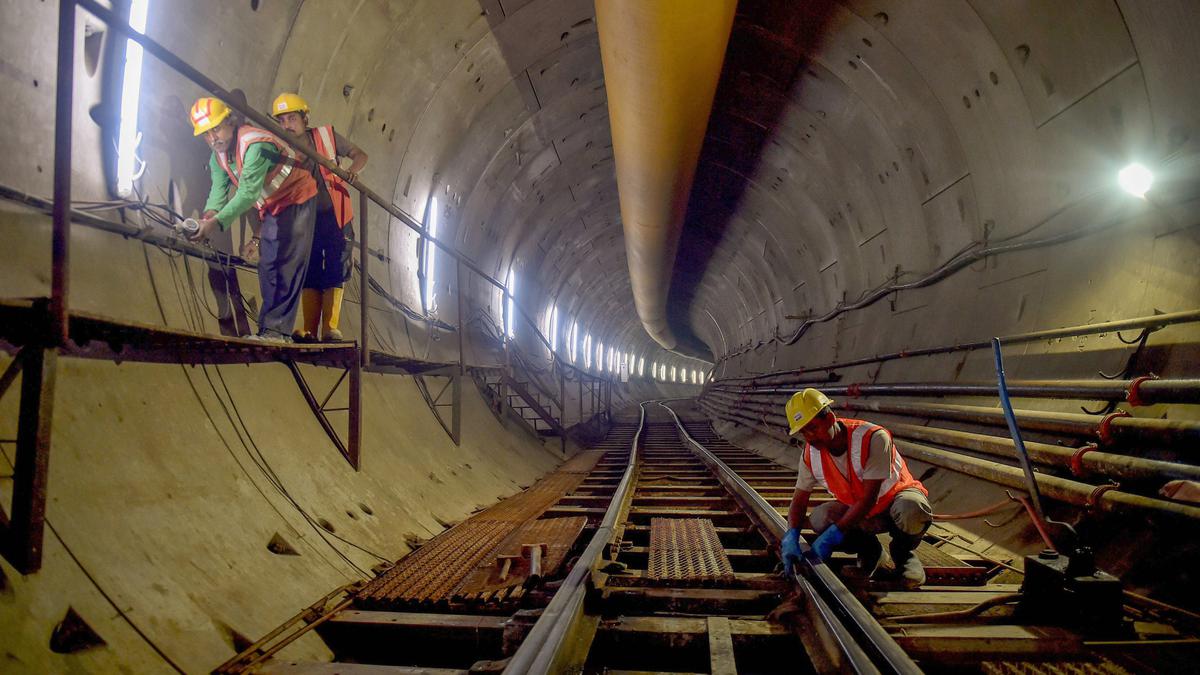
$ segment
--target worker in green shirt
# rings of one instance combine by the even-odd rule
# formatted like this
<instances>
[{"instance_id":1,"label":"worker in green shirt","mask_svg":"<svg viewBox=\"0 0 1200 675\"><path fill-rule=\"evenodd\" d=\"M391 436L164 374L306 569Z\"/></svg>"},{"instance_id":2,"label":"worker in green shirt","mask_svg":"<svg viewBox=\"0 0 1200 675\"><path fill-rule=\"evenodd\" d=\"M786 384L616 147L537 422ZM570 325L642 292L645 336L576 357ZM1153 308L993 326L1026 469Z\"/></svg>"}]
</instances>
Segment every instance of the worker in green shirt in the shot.
<instances>
[{"instance_id":1,"label":"worker in green shirt","mask_svg":"<svg viewBox=\"0 0 1200 675\"><path fill-rule=\"evenodd\" d=\"M208 97L197 100L190 111L195 136L203 135L213 152L210 162L211 190L198 230L190 236L194 240L205 239L220 229L225 230L251 207L257 207L261 219L259 277L261 300L257 338L290 342L313 238L317 185L309 171L293 170L301 163L295 152L287 143L265 130L249 125L236 125L226 104L217 99Z\"/></svg>"}]
</instances>

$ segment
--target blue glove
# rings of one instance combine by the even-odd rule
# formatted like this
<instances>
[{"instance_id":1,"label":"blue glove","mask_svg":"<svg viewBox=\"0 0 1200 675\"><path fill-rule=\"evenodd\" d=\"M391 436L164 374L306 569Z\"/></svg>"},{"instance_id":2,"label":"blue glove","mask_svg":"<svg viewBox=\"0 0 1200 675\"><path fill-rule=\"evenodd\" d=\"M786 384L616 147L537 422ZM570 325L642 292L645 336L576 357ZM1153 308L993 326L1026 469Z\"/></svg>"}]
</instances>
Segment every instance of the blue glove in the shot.
<instances>
[{"instance_id":1,"label":"blue glove","mask_svg":"<svg viewBox=\"0 0 1200 675\"><path fill-rule=\"evenodd\" d=\"M791 528L786 532L781 544L781 556L783 560L785 576L790 578L794 573L795 565L799 563L801 558L801 554L798 541L799 533L798 528Z\"/></svg>"},{"instance_id":2,"label":"blue glove","mask_svg":"<svg viewBox=\"0 0 1200 675\"><path fill-rule=\"evenodd\" d=\"M833 553L834 548L842 543L845 535L834 523L828 527L815 541L812 545L813 552L823 561L828 561Z\"/></svg>"}]
</instances>

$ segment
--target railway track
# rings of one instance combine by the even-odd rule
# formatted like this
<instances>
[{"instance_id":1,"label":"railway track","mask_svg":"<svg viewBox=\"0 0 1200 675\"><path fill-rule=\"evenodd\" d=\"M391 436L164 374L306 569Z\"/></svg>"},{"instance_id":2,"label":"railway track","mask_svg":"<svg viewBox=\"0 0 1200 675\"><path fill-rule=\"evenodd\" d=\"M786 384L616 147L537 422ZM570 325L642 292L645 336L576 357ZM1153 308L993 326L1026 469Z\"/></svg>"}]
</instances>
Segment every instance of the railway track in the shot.
<instances>
[{"instance_id":1,"label":"railway track","mask_svg":"<svg viewBox=\"0 0 1200 675\"><path fill-rule=\"evenodd\" d=\"M839 554L828 564L805 562L792 580L780 576L777 548L796 472L718 438L702 415L651 401L631 415L619 416L606 440L536 486L442 534L371 582L332 594L297 617L294 627L263 639L216 672L245 672L279 649L282 638L315 629L335 653L335 663L268 662L260 672L299 674L454 673L574 673L1021 672L1129 672L1186 669L1198 653L1194 627L1185 613L1149 603L1125 602L1120 630L1098 636L1021 612L1021 577L1003 561L989 561L946 545L946 538L930 535L918 550L931 579L918 591L902 591L848 576L851 557Z\"/></svg>"}]
</instances>

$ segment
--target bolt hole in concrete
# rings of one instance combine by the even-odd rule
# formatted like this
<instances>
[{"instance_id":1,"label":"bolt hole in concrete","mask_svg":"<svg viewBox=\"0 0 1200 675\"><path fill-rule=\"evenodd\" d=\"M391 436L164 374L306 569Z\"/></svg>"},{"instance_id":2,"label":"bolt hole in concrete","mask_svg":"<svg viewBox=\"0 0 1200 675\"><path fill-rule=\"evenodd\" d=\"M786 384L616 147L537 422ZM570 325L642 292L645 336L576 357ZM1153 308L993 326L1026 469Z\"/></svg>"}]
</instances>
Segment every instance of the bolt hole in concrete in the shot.
<instances>
[{"instance_id":1,"label":"bolt hole in concrete","mask_svg":"<svg viewBox=\"0 0 1200 675\"><path fill-rule=\"evenodd\" d=\"M362 503L359 503L359 507L365 514L370 515L374 515L373 510L368 506Z\"/></svg>"},{"instance_id":2,"label":"bolt hole in concrete","mask_svg":"<svg viewBox=\"0 0 1200 675\"><path fill-rule=\"evenodd\" d=\"M250 0L250 4L252 11L256 11L259 9L260 1L258 0Z\"/></svg>"},{"instance_id":3,"label":"bolt hole in concrete","mask_svg":"<svg viewBox=\"0 0 1200 675\"><path fill-rule=\"evenodd\" d=\"M267 545L268 550L272 553L278 555L283 555L296 556L300 555L298 551L287 542L279 533L275 533Z\"/></svg>"},{"instance_id":4,"label":"bolt hole in concrete","mask_svg":"<svg viewBox=\"0 0 1200 675\"><path fill-rule=\"evenodd\" d=\"M66 614L53 630L49 642L49 647L53 652L61 654L70 654L106 645L106 643L72 607L68 607Z\"/></svg>"},{"instance_id":5,"label":"bolt hole in concrete","mask_svg":"<svg viewBox=\"0 0 1200 675\"><path fill-rule=\"evenodd\" d=\"M999 80L998 75L993 71L989 71L989 78L994 85L998 84Z\"/></svg>"},{"instance_id":6,"label":"bolt hole in concrete","mask_svg":"<svg viewBox=\"0 0 1200 675\"><path fill-rule=\"evenodd\" d=\"M94 77L98 70L98 66L102 51L105 30L103 28L89 23L85 25L84 34L85 34L84 43L84 59L85 71L89 77ZM35 87L37 83L35 79Z\"/></svg>"},{"instance_id":7,"label":"bolt hole in concrete","mask_svg":"<svg viewBox=\"0 0 1200 675\"><path fill-rule=\"evenodd\" d=\"M347 516L351 518L353 520L357 520L358 516L354 511L347 509L345 512Z\"/></svg>"},{"instance_id":8,"label":"bolt hole in concrete","mask_svg":"<svg viewBox=\"0 0 1200 675\"><path fill-rule=\"evenodd\" d=\"M318 519L318 524L324 529L331 533L335 533L336 531L335 527L333 526L331 522L323 518Z\"/></svg>"}]
</instances>

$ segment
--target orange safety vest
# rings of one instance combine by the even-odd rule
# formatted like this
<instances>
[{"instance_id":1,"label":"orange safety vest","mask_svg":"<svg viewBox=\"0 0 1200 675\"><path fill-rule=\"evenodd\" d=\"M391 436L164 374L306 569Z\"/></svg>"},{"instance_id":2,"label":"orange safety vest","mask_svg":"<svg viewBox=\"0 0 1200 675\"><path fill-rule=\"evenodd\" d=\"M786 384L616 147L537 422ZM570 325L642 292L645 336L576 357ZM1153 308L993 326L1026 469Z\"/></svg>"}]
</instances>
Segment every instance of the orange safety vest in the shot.
<instances>
[{"instance_id":1,"label":"orange safety vest","mask_svg":"<svg viewBox=\"0 0 1200 675\"><path fill-rule=\"evenodd\" d=\"M303 203L316 196L317 186L310 173L302 170L293 170L300 163L296 152L286 143L270 132L250 125L243 125L237 129L236 172L230 167L226 153L217 153L218 163L227 174L236 188L242 171L245 154L249 146L254 143L268 143L275 147L281 159L267 174L259 198L256 203L260 218L266 213L277 215L289 206Z\"/></svg>"},{"instance_id":2,"label":"orange safety vest","mask_svg":"<svg viewBox=\"0 0 1200 675\"><path fill-rule=\"evenodd\" d=\"M339 227L343 227L353 219L352 202L347 184L338 176L324 167L319 165L320 173L325 182L326 187L333 206L335 217ZM337 164L337 151L334 130L330 124L309 129L314 146L319 155Z\"/></svg>"},{"instance_id":3,"label":"orange safety vest","mask_svg":"<svg viewBox=\"0 0 1200 675\"><path fill-rule=\"evenodd\" d=\"M802 457L804 462L816 480L841 503L852 505L856 503L864 496L864 486L861 477L870 458L872 436L877 432L887 435L892 458L889 475L882 483L877 501L868 513L868 517L878 515L889 507L896 494L905 489L916 488L928 496L928 492L921 482L911 475L905 462L891 441L891 434L881 426L861 420L838 418L849 437L848 450L847 475L843 476L830 454L806 443Z\"/></svg>"}]
</instances>

